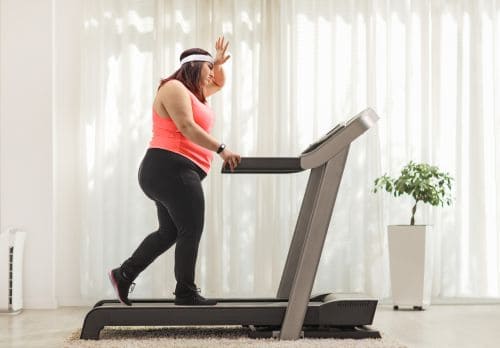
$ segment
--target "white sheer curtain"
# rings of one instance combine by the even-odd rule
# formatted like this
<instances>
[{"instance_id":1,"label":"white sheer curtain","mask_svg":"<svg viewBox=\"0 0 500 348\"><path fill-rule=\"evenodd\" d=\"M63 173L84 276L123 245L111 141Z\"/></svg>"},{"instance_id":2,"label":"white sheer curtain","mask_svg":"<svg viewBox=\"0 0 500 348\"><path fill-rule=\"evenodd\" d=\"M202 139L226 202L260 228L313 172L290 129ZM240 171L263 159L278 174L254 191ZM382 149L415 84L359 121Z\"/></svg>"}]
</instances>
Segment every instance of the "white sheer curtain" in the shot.
<instances>
[{"instance_id":1,"label":"white sheer curtain","mask_svg":"<svg viewBox=\"0 0 500 348\"><path fill-rule=\"evenodd\" d=\"M381 298L390 296L386 234L386 224L408 223L411 201L371 194L373 180L385 172L395 174L410 160L425 161L439 166L456 177L454 206L437 209L421 206L416 221L434 225L435 260L434 297L499 297L500 229L499 225L500 152L500 5L498 1L190 1L84 1L85 19L82 33L85 53L82 62L81 151L82 232L82 296L91 299L112 295L105 273L125 259L148 233L156 229L155 208L137 186L137 168L149 141L151 124L151 105L159 79L177 69L180 51L194 46L212 49L217 35L224 34L229 40L232 57L226 65L227 86L209 101L218 116L213 134L244 156L294 156L336 124L370 105L382 117L376 126L352 145L313 291L363 291ZM266 296L275 294L305 187L308 173L289 175L220 175L220 160L216 159L204 184L206 203L206 223L198 260L197 282L207 296ZM172 249L155 261L138 279L134 296L171 296L174 286Z\"/></svg>"}]
</instances>

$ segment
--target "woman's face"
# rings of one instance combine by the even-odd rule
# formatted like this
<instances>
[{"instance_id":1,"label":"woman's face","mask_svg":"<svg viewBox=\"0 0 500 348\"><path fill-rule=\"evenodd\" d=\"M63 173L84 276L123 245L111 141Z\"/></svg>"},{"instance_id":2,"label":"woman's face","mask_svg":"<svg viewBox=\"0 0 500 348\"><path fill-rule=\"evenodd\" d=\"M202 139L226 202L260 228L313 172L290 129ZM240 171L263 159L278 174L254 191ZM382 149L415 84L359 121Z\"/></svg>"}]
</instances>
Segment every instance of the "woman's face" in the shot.
<instances>
[{"instance_id":1,"label":"woman's face","mask_svg":"<svg viewBox=\"0 0 500 348\"><path fill-rule=\"evenodd\" d=\"M204 62L201 69L200 76L200 84L202 88L206 87L207 86L211 83L214 77L213 68L213 64L209 62Z\"/></svg>"}]
</instances>

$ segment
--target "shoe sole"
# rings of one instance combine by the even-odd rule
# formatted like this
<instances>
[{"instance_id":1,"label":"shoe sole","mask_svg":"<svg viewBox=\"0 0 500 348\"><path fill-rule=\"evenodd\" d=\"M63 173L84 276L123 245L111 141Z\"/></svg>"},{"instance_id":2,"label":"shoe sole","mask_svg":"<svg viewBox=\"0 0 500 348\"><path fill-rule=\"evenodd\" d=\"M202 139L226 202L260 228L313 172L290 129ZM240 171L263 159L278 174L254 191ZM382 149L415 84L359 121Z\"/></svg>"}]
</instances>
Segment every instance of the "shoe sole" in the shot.
<instances>
[{"instance_id":1,"label":"shoe sole","mask_svg":"<svg viewBox=\"0 0 500 348\"><path fill-rule=\"evenodd\" d=\"M218 303L211 304L207 304L195 303L197 304L189 303L190 304L184 303L175 303L174 301L174 305L179 306L201 306L199 307L204 306L204 307L209 306L216 306L217 304Z\"/></svg>"},{"instance_id":2,"label":"shoe sole","mask_svg":"<svg viewBox=\"0 0 500 348\"><path fill-rule=\"evenodd\" d=\"M215 303L211 303L195 302L197 303L191 302L181 302L183 301L178 302L174 300L174 304L178 306L213 306L217 305L218 302L216 301Z\"/></svg>"},{"instance_id":3,"label":"shoe sole","mask_svg":"<svg viewBox=\"0 0 500 348\"><path fill-rule=\"evenodd\" d=\"M118 297L119 302L125 305L130 306L132 305L130 303L130 305L124 302L121 298L119 294L118 287L117 283L113 275L112 276L112 271L109 271L108 274L109 279L115 292L117 299Z\"/></svg>"}]
</instances>

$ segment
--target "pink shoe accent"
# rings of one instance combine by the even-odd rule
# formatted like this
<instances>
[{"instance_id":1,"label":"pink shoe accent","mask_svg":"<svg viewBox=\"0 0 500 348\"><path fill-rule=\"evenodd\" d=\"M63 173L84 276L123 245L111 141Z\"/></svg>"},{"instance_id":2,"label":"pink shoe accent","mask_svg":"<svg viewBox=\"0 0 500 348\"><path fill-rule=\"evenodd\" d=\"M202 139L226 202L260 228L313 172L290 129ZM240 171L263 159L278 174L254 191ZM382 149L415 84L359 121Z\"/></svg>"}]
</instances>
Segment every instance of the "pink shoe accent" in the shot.
<instances>
[{"instance_id":1,"label":"pink shoe accent","mask_svg":"<svg viewBox=\"0 0 500 348\"><path fill-rule=\"evenodd\" d=\"M108 274L108 276L110 280L115 291L115 293L120 303L121 302L123 304L128 306L121 298L119 294L118 287L117 283L112 273L112 271L109 271Z\"/></svg>"}]
</instances>

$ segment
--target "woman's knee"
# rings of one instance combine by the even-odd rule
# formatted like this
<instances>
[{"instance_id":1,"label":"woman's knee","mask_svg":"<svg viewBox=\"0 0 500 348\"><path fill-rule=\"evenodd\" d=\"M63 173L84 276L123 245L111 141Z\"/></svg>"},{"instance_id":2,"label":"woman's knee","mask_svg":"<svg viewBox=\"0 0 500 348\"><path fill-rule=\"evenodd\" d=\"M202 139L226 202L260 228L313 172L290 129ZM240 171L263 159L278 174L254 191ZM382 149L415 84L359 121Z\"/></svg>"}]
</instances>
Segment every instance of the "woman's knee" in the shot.
<instances>
[{"instance_id":1,"label":"woman's knee","mask_svg":"<svg viewBox=\"0 0 500 348\"><path fill-rule=\"evenodd\" d=\"M158 237L158 242L165 246L169 246L173 244L175 241L177 237L177 233L171 230L164 228L160 228L156 231L157 239Z\"/></svg>"},{"instance_id":2,"label":"woman's knee","mask_svg":"<svg viewBox=\"0 0 500 348\"><path fill-rule=\"evenodd\" d=\"M197 239L201 238L201 237L203 230L203 226L191 225L187 225L179 229L178 233L177 238L182 238Z\"/></svg>"}]
</instances>

